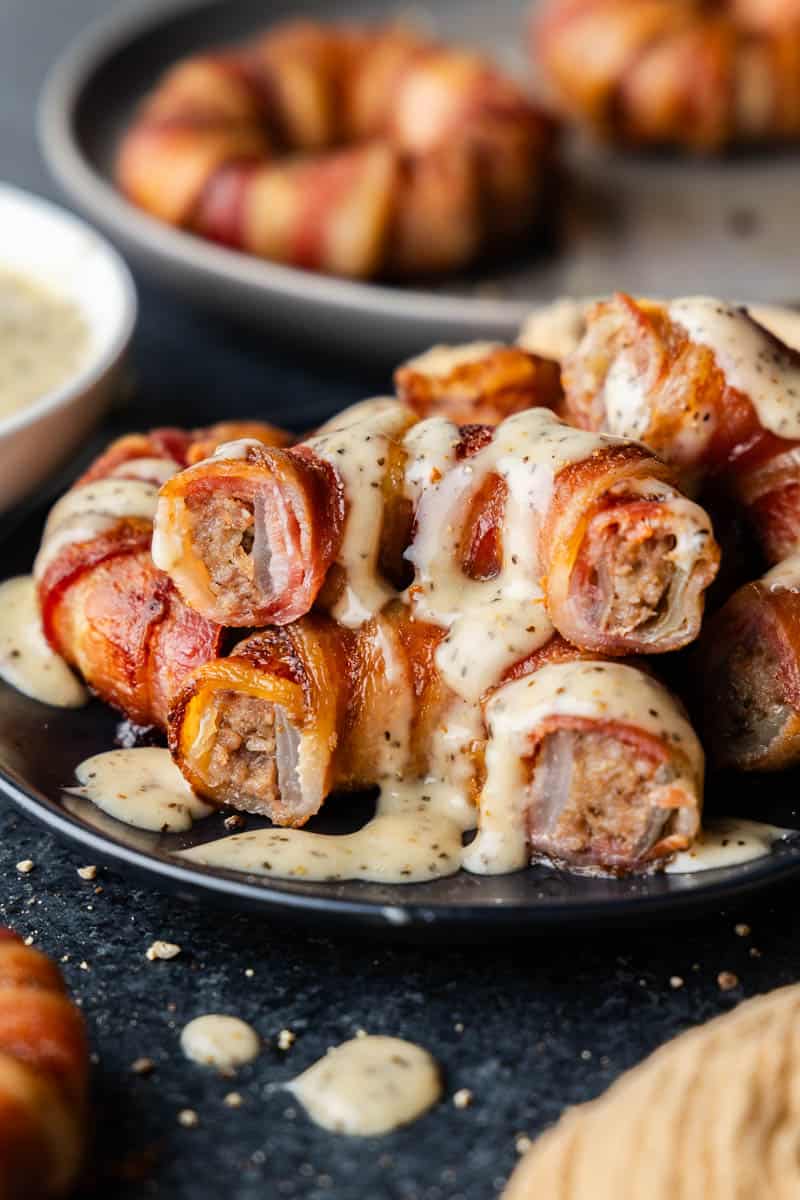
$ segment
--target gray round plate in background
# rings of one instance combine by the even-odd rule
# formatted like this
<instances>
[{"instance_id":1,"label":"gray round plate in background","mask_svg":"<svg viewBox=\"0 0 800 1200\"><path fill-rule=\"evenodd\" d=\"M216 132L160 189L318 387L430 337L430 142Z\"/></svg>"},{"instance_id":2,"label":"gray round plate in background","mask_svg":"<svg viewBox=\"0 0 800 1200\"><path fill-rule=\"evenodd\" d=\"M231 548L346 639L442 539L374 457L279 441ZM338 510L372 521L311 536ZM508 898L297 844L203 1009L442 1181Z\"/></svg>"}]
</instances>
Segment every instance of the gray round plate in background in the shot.
<instances>
[{"instance_id":1,"label":"gray round plate in background","mask_svg":"<svg viewBox=\"0 0 800 1200\"><path fill-rule=\"evenodd\" d=\"M128 204L115 189L110 176L115 147L137 104L168 64L202 48L232 42L301 10L289 0L231 0L197 4L196 0L134 0L85 32L52 70L41 101L40 128L44 154L65 191L141 265L191 298L257 322L268 332L391 363L436 341L456 341L479 336L512 337L527 310L558 295L598 295L618 288L642 295L710 294L790 304L799 298L800 240L797 236L797 196L800 185L800 153L769 151L710 161L664 156L615 156L572 137L566 145L567 172L558 185L553 233L503 263L486 264L471 276L448 280L426 290L339 280L263 261L212 244L159 223ZM436 0L429 8L382 0L304 0L302 15L325 18L387 19L399 14L429 25L445 37L491 51L505 66L521 75L529 71L523 46L528 5L518 0Z\"/></svg>"}]
</instances>

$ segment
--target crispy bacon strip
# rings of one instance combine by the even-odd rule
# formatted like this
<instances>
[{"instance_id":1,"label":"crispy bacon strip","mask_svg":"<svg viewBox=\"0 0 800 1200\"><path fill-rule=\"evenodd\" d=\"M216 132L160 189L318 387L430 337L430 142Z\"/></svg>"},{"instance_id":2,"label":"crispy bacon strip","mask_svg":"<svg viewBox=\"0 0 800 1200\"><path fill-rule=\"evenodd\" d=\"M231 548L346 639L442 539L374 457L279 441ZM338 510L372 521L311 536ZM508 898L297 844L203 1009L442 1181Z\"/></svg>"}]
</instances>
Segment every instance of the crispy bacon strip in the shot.
<instances>
[{"instance_id":1,"label":"crispy bacon strip","mask_svg":"<svg viewBox=\"0 0 800 1200\"><path fill-rule=\"evenodd\" d=\"M537 9L532 38L532 54L548 79L560 110L605 139L630 145L673 145L694 151L716 152L733 143L795 139L800 135L800 89L796 78L800 55L800 13L792 1L770 4L760 0L727 0L709 5L688 0L549 0L543 9Z\"/></svg>"},{"instance_id":2,"label":"crispy bacon strip","mask_svg":"<svg viewBox=\"0 0 800 1200\"><path fill-rule=\"evenodd\" d=\"M695 650L694 674L701 687L697 710L711 758L717 766L748 770L783 769L800 761L800 562L796 555L771 570L764 578L740 588L707 624Z\"/></svg>"},{"instance_id":3,"label":"crispy bacon strip","mask_svg":"<svg viewBox=\"0 0 800 1200\"><path fill-rule=\"evenodd\" d=\"M88 1050L82 1015L68 997L59 971L43 953L28 947L11 931L0 928L0 1192L5 1200L56 1200L69 1194L82 1163L86 1141Z\"/></svg>"},{"instance_id":4,"label":"crispy bacon strip","mask_svg":"<svg viewBox=\"0 0 800 1200\"><path fill-rule=\"evenodd\" d=\"M170 693L187 671L219 652L222 628L188 609L169 580L151 560L152 521L159 484L187 463L194 444L215 445L218 437L242 431L285 441L285 434L251 423L190 432L168 429L120 438L101 456L51 512L35 569L44 631L53 648L80 672L95 692L140 725L165 724Z\"/></svg>"},{"instance_id":5,"label":"crispy bacon strip","mask_svg":"<svg viewBox=\"0 0 800 1200\"><path fill-rule=\"evenodd\" d=\"M521 237L533 226L554 141L552 124L532 103L523 90L477 54L448 49L405 28L339 27L299 20L282 25L234 50L201 55L178 64L165 74L121 142L116 169L119 186L133 202L157 218L237 249L302 268L361 278L378 274L404 276L459 269L497 241Z\"/></svg>"},{"instance_id":6,"label":"crispy bacon strip","mask_svg":"<svg viewBox=\"0 0 800 1200\"><path fill-rule=\"evenodd\" d=\"M442 680L435 658L443 631L410 619L408 610L398 604L354 632L323 617L310 616L282 629L269 629L251 636L228 657L201 666L185 680L170 711L170 748L191 786L214 802L266 815L281 826L301 826L318 810L331 791L398 781L460 786L467 801L479 804L474 823L497 827L496 813L508 811L507 836L519 836L521 860L479 859L487 850L479 832L474 870L504 871L524 865L532 853L615 872L642 868L687 846L697 829L702 792L702 755L673 698L650 679L642 686L638 669L625 667L632 685L640 684L624 722L616 718L612 700L620 680L599 674L592 680L598 716L559 711L559 697L550 689L551 708L510 735L497 722L497 709L517 702L511 690L526 685L544 667L585 658L561 639L513 669L484 705L464 705ZM688 741L685 747L659 733L653 719L635 708L640 696L670 712ZM483 708L495 730L487 746Z\"/></svg>"},{"instance_id":7,"label":"crispy bacon strip","mask_svg":"<svg viewBox=\"0 0 800 1200\"><path fill-rule=\"evenodd\" d=\"M520 348L489 342L476 342L461 346L437 346L402 365L395 373L395 383L398 396L417 411L422 418L441 414L458 425L479 424L494 425L515 412L538 406L556 409L561 401L560 371L557 363L527 352Z\"/></svg>"},{"instance_id":8,"label":"crispy bacon strip","mask_svg":"<svg viewBox=\"0 0 800 1200\"><path fill-rule=\"evenodd\" d=\"M569 422L637 438L678 469L686 486L693 489L711 480L719 480L745 509L768 559L775 563L800 546L800 441L790 431L800 423L800 393L795 386L795 375L800 369L800 356L742 311L712 300L679 301L669 306L620 294L595 306L587 314L587 330L577 349L565 361L563 377L565 392L563 414ZM736 370L715 351L712 338L701 342L682 322L686 305L698 304L742 339L742 355L752 359L752 378L770 380L778 391L769 429Z\"/></svg>"}]
</instances>

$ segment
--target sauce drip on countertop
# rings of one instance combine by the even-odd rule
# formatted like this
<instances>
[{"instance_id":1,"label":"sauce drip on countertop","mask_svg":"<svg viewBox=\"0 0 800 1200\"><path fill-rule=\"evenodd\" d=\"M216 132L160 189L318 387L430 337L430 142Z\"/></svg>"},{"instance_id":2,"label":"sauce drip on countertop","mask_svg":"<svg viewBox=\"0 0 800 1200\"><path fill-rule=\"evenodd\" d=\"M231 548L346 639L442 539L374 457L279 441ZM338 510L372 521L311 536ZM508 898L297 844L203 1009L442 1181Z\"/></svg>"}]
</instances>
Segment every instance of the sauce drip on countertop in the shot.
<instances>
[{"instance_id":1,"label":"sauce drip on countertop","mask_svg":"<svg viewBox=\"0 0 800 1200\"><path fill-rule=\"evenodd\" d=\"M316 1124L330 1131L355 1136L373 1136L387 1133L418 1118L440 1099L442 1088L440 1075L436 1062L428 1052L416 1044L398 1038L383 1036L362 1036L350 1040L331 1050L321 1059L286 1086L301 1103Z\"/></svg>"}]
</instances>

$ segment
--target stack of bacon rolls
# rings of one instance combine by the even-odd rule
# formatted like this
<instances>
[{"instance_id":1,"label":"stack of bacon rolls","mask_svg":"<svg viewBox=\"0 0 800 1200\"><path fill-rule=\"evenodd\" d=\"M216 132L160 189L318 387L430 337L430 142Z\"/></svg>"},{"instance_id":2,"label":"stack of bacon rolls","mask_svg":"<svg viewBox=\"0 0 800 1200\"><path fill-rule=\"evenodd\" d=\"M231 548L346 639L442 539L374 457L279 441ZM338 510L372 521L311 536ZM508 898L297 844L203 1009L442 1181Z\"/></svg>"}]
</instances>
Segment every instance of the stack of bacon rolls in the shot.
<instances>
[{"instance_id":1,"label":"stack of bacon rolls","mask_svg":"<svg viewBox=\"0 0 800 1200\"><path fill-rule=\"evenodd\" d=\"M744 770L780 769L800 761L800 356L760 326L744 311L704 297L660 304L620 295L589 310L585 336L564 365L565 417L578 425L637 437L675 467L693 487L720 490L749 521L769 570L762 579L744 584L706 624L696 651L695 676L700 688L694 702L714 764Z\"/></svg>"},{"instance_id":2,"label":"stack of bacon rolls","mask_svg":"<svg viewBox=\"0 0 800 1200\"><path fill-rule=\"evenodd\" d=\"M100 694L136 721L165 727L173 755L195 790L215 803L267 816L279 825L302 826L334 792L371 787L446 793L479 831L465 858L470 869L490 874L516 869L535 857L614 874L652 868L689 846L700 828L704 752L681 706L645 659L690 645L701 629L704 594L718 570L719 551L707 512L679 490L680 471L636 441L568 426L555 413L564 403L557 367L518 348L478 343L464 347L437 347L396 372L396 395L357 404L295 444L270 427L222 427L189 435L166 430L116 443L53 511L36 568L45 627L52 644Z\"/></svg>"}]
</instances>

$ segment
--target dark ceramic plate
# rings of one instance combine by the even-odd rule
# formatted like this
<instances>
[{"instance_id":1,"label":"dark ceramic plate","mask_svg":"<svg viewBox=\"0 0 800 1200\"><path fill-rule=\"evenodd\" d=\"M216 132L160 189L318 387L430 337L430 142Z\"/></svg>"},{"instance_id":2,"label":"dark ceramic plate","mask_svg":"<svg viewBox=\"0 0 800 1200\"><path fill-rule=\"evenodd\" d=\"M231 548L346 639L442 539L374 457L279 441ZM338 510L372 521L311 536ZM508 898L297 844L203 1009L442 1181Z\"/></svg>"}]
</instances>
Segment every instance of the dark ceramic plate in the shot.
<instances>
[{"instance_id":1,"label":"dark ceramic plate","mask_svg":"<svg viewBox=\"0 0 800 1200\"><path fill-rule=\"evenodd\" d=\"M0 790L26 814L83 847L87 861L107 861L183 898L255 909L322 928L337 924L341 929L392 932L411 937L443 936L460 940L479 939L500 931L511 934L624 922L636 923L720 907L767 885L800 874L800 844L780 843L768 857L749 864L685 876L656 876L618 881L576 877L539 866L505 877L478 877L464 874L425 884L389 886L362 883L320 884L268 880L217 869L182 864L170 852L224 835L221 815L199 822L190 834L157 835L125 826L88 803L64 795L61 788L74 782L74 768L81 759L113 746L119 720L99 702L82 711L57 710L42 706L0 683ZM746 779L711 790L724 797L725 812L736 811L792 827L798 824L794 809L798 776L783 775L764 780ZM359 824L371 814L372 801L366 797L333 799L311 826L321 832L340 832Z\"/></svg>"},{"instance_id":2,"label":"dark ceramic plate","mask_svg":"<svg viewBox=\"0 0 800 1200\"><path fill-rule=\"evenodd\" d=\"M398 0L215 0L130 0L80 37L53 69L41 101L40 128L45 157L68 194L136 259L182 293L258 322L262 328L391 362L437 341L513 336L526 310L558 295L598 295L620 288L640 295L710 294L747 297L753 301L790 302L796 298L800 251L796 234L796 201L800 172L800 155L774 152L717 160L614 156L574 140L567 147L567 172L557 185L553 230L503 263L487 263L470 275L425 288L391 287L332 279L251 258L167 227L125 203L110 181L115 146L135 107L166 65L201 48L235 41L286 16L381 19L402 13L455 41L477 45L522 76L531 73L523 45L529 0L440 0L410 5Z\"/></svg>"}]
</instances>

